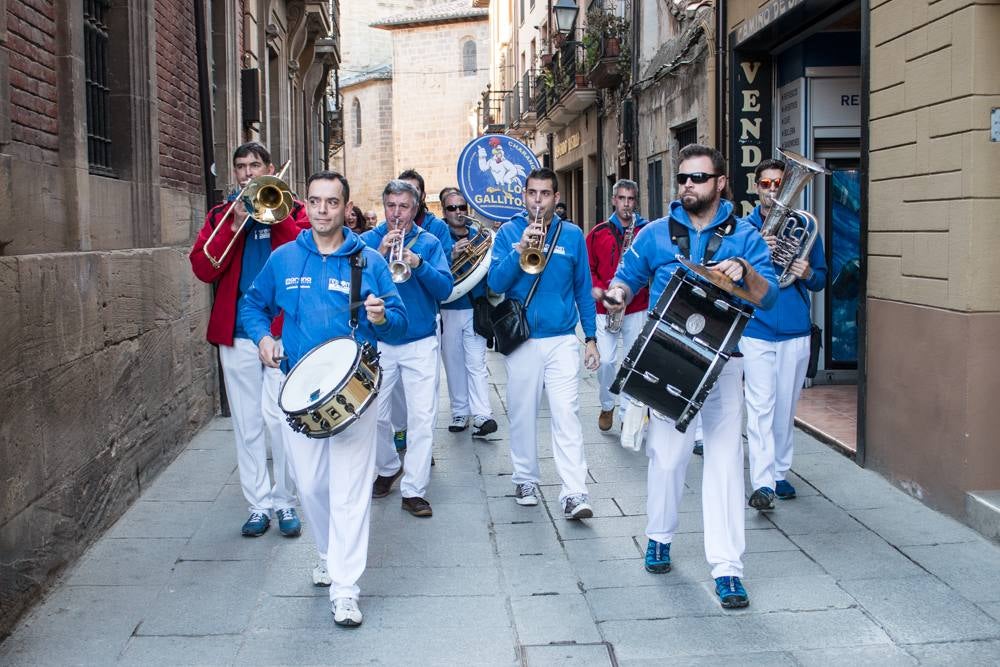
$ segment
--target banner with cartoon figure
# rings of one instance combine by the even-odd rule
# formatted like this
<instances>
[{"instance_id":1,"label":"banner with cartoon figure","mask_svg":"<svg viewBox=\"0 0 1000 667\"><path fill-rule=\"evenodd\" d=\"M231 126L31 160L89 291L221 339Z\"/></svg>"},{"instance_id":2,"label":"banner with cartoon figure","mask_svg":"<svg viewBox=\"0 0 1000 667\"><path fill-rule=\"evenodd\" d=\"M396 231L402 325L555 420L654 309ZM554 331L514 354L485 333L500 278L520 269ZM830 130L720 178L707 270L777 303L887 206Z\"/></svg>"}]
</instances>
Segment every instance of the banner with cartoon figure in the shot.
<instances>
[{"instance_id":1,"label":"banner with cartoon figure","mask_svg":"<svg viewBox=\"0 0 1000 667\"><path fill-rule=\"evenodd\" d=\"M527 174L540 166L536 157L526 145L508 136L495 134L482 136L472 140L464 148L458 161L457 178L459 187L474 210L485 218L497 221L504 221L524 211L523 194Z\"/></svg>"}]
</instances>

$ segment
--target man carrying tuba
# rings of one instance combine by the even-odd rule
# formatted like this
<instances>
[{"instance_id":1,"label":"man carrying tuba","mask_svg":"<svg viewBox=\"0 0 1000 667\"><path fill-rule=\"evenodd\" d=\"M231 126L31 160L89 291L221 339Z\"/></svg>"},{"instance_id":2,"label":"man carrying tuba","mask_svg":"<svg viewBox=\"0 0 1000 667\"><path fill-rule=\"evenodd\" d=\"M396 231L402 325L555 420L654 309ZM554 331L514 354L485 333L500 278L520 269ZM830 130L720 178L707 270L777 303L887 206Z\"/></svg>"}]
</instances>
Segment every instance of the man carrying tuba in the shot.
<instances>
[{"instance_id":1,"label":"man carrying tuba","mask_svg":"<svg viewBox=\"0 0 1000 667\"><path fill-rule=\"evenodd\" d=\"M758 510L774 509L774 498L790 499L795 497L795 488L785 479L792 462L795 407L804 381L810 351L810 293L824 289L827 270L822 240L818 234L807 256L793 260L787 270L796 280L779 290L777 306L770 310L758 310L747 326L739 344L744 360L744 373L748 447L752 488L749 505ZM760 231L772 207L786 172L786 163L779 160L769 159L761 162L755 170L755 180L760 202L745 220ZM777 242L775 236L765 234L764 239L772 250Z\"/></svg>"},{"instance_id":2,"label":"man carrying tuba","mask_svg":"<svg viewBox=\"0 0 1000 667\"><path fill-rule=\"evenodd\" d=\"M211 208L189 255L194 273L201 281L215 285L215 293L206 339L218 347L236 442L238 468L242 489L249 506L250 516L241 529L244 536L259 536L268 530L272 510L276 514L282 535L297 536L301 529L294 507L295 501L291 478L288 474L281 434L285 426L285 416L277 405L282 375L277 369L265 368L259 360L256 345L251 339L236 306L275 249L295 239L300 230L310 227L304 204L295 200L288 216L272 224L264 224L250 218L241 197ZM270 154L261 143L249 142L238 147L233 154L234 177L242 191L255 179L275 173ZM271 444L274 474L273 487L267 467L267 439ZM276 338L281 334L281 316L272 322L272 331Z\"/></svg>"}]
</instances>

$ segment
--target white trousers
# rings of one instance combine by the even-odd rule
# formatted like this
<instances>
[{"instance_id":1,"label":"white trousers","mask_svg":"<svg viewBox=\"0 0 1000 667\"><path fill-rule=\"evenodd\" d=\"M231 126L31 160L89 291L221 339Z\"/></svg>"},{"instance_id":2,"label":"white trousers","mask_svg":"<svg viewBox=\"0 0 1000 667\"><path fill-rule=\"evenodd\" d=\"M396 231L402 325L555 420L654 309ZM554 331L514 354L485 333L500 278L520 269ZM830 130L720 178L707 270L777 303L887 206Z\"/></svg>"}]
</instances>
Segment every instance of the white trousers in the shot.
<instances>
[{"instance_id":1,"label":"white trousers","mask_svg":"<svg viewBox=\"0 0 1000 667\"><path fill-rule=\"evenodd\" d=\"M551 437L555 465L562 482L560 502L570 495L586 493L587 464L585 458L579 414L578 391L578 375L580 367L580 345L574 334L547 338L530 338L504 359L508 379L507 396L510 425L510 449L513 468L512 481L516 484L541 481L537 453L537 417L543 386L546 393L551 414Z\"/></svg>"},{"instance_id":2,"label":"white trousers","mask_svg":"<svg viewBox=\"0 0 1000 667\"><path fill-rule=\"evenodd\" d=\"M634 342L641 331L647 319L646 310L626 315L623 319L621 331L617 333L611 333L607 331L607 315L598 315L596 335L598 351L600 356L600 365L597 371L601 409L605 411L612 410L618 402L618 397L610 392L610 387L615 378L622 360L631 348ZM618 355L618 347L619 339L623 340L622 353Z\"/></svg>"},{"instance_id":3,"label":"white trousers","mask_svg":"<svg viewBox=\"0 0 1000 667\"><path fill-rule=\"evenodd\" d=\"M378 400L378 413L376 469L380 476L393 476L403 465L404 473L400 485L402 496L425 498L430 477L433 427L437 409L438 353L438 338L432 335L416 341L400 345L379 344L382 384ZM407 448L405 458L401 461L393 442L393 394L398 386L402 386L409 401L406 407Z\"/></svg>"},{"instance_id":4,"label":"white trousers","mask_svg":"<svg viewBox=\"0 0 1000 667\"><path fill-rule=\"evenodd\" d=\"M767 487L774 489L776 481L784 479L792 464L795 409L803 386L810 352L810 340L809 335L776 342L744 337L739 341L740 351L744 354L748 449L750 472L753 488Z\"/></svg>"},{"instance_id":5,"label":"white trousers","mask_svg":"<svg viewBox=\"0 0 1000 667\"><path fill-rule=\"evenodd\" d=\"M249 339L235 338L233 346L219 345L221 363L236 442L238 470L242 489L251 511L265 512L294 507L295 503L293 482L288 473L283 436L286 426L285 416L278 405L278 397L284 377L280 370L266 367L260 362L257 346ZM273 487L267 465L267 443L269 439L271 448L274 482Z\"/></svg>"},{"instance_id":6,"label":"white trousers","mask_svg":"<svg viewBox=\"0 0 1000 667\"><path fill-rule=\"evenodd\" d=\"M399 383L391 396L392 401L391 408L391 422L394 432L406 431L408 418L407 411L407 398L402 383ZM439 349L441 345L441 327L440 324L435 328ZM437 390L437 383L435 386L435 397Z\"/></svg>"},{"instance_id":7,"label":"white trousers","mask_svg":"<svg viewBox=\"0 0 1000 667\"><path fill-rule=\"evenodd\" d=\"M743 367L741 358L733 358L728 362L700 412L703 418L704 442L702 489L703 528L706 559L712 567L712 577L743 575L742 556L745 548L743 458L741 426L742 398L741 378ZM646 450L649 461L647 480L647 537L661 543L671 543L678 525L678 511L684 490L684 483L695 437L693 423L683 435L675 429L673 420L651 416L646 441Z\"/></svg>"},{"instance_id":8,"label":"white trousers","mask_svg":"<svg viewBox=\"0 0 1000 667\"><path fill-rule=\"evenodd\" d=\"M473 309L441 310L443 327L441 345L441 354L447 380L450 403L451 416L480 416L493 417L489 404L488 377L486 363L486 339L475 333L473 326Z\"/></svg>"},{"instance_id":9,"label":"white trousers","mask_svg":"<svg viewBox=\"0 0 1000 667\"><path fill-rule=\"evenodd\" d=\"M319 557L325 561L331 579L330 598L359 598L359 589L356 583L365 570L369 541L372 484L375 461L375 438L378 416L376 406L370 406L356 422L337 435L323 439L311 439L286 427L283 431L291 463L295 473L307 528L314 537Z\"/></svg>"}]
</instances>

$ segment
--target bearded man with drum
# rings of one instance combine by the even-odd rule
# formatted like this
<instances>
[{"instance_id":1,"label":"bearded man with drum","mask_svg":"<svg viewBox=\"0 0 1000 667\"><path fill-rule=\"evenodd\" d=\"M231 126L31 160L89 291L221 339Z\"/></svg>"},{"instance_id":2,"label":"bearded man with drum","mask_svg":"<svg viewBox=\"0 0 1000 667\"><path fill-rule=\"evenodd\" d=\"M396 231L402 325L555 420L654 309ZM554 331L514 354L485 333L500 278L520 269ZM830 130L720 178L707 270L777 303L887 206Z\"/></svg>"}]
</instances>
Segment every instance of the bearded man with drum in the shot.
<instances>
[{"instance_id":1,"label":"bearded man with drum","mask_svg":"<svg viewBox=\"0 0 1000 667\"><path fill-rule=\"evenodd\" d=\"M744 356L744 368L747 423L748 455L753 492L748 505L758 510L773 510L775 496L784 500L795 498L795 488L785 479L792 463L795 408L803 385L810 356L811 304L809 293L821 291L825 286L827 270L822 240L818 235L807 256L793 260L788 270L796 279L789 285L780 289L777 304L773 309L759 313L749 322L738 347ZM745 220L760 230L780 189L785 167L784 161L769 159L761 162L755 170L755 180L760 202ZM764 236L771 249L776 243L775 236Z\"/></svg>"},{"instance_id":2,"label":"bearded man with drum","mask_svg":"<svg viewBox=\"0 0 1000 667\"><path fill-rule=\"evenodd\" d=\"M302 229L310 227L305 205L296 201L285 219L270 225L251 220L241 201L235 201L235 197L211 209L189 255L194 273L201 281L215 285L215 292L207 333L207 340L218 347L236 444L238 469L242 491L249 505L250 516L240 529L243 536L252 537L263 535L269 529L271 512L275 513L281 534L290 537L300 535L301 523L296 513L293 483L288 471L282 438L284 416L278 407L278 392L281 381L280 373L261 364L245 323L239 314L238 303L273 251L294 239ZM254 178L275 173L270 154L264 146L255 141L238 146L233 155L233 171L238 188L244 189ZM267 467L267 440L270 444L273 464L273 483ZM281 317L271 324L276 339L281 335Z\"/></svg>"},{"instance_id":3,"label":"bearded man with drum","mask_svg":"<svg viewBox=\"0 0 1000 667\"><path fill-rule=\"evenodd\" d=\"M451 412L450 432L457 433L466 430L471 422L474 437L484 437L496 431L498 427L493 417L489 401L486 361L486 339L476 333L473 327L473 303L475 299L486 296L486 277L462 296L441 306L442 327L441 354L447 380ZM449 242L443 250L451 263L470 251L472 241L480 232L467 215L468 207L466 199L457 188L450 187L441 191L440 200L449 232Z\"/></svg>"},{"instance_id":4,"label":"bearded man with drum","mask_svg":"<svg viewBox=\"0 0 1000 667\"><path fill-rule=\"evenodd\" d=\"M575 331L579 323L585 335L584 359L587 370L595 370L600 362L595 335L595 306L583 232L578 226L562 221L554 211L559 199L557 175L548 168L533 169L525 181L524 200L526 212L507 221L497 234L487 280L489 288L523 303L538 277L538 287L526 310L531 336L504 358L508 382L508 409L510 417L510 444L516 504L527 506L538 505L540 473L537 452L537 417L543 386L546 392L551 413L551 441L556 469L562 481L559 499L565 518L574 520L593 517L586 486L587 471L578 401L580 346ZM526 273L521 264L521 253L532 246L549 257L541 274Z\"/></svg>"},{"instance_id":5,"label":"bearded man with drum","mask_svg":"<svg viewBox=\"0 0 1000 667\"><path fill-rule=\"evenodd\" d=\"M598 224L587 234L586 241L593 286L602 290L607 288L617 269L626 249L624 244L634 242L635 236L648 222L636 211L638 192L638 186L634 181L622 179L614 184L612 201L615 211L607 220ZM621 318L616 330L609 330L608 324L611 317L600 300L596 304L597 345L601 361L598 371L599 395L601 410L598 419L598 427L602 432L612 429L616 397L609 391L619 365L617 351L619 338L623 345L623 357L628 352L645 323L648 304L648 289L643 287L630 302L624 313L615 315Z\"/></svg>"},{"instance_id":6,"label":"bearded man with drum","mask_svg":"<svg viewBox=\"0 0 1000 667\"><path fill-rule=\"evenodd\" d=\"M307 180L307 205L312 227L270 257L243 300L240 311L257 346L261 363L271 368L291 369L311 350L335 337L354 337L357 343L378 346L378 341L399 335L406 329L406 313L383 258L344 225L345 213L351 206L348 180L337 172L320 171ZM377 411L369 406L346 429L330 437L313 439L286 426L283 432L310 531L315 538L320 561L312 573L315 585L329 585L335 624L351 627L361 624L362 615L357 605L359 589L356 583L365 569L369 537L371 486L375 464ZM284 311L284 351L288 358L282 361L268 327L271 316ZM351 303L352 262L357 262L360 268L360 296L364 304ZM352 310L364 307L364 316Z\"/></svg>"},{"instance_id":7,"label":"bearded man with drum","mask_svg":"<svg viewBox=\"0 0 1000 667\"><path fill-rule=\"evenodd\" d=\"M417 517L431 517L433 512L426 498L430 477L433 427L437 409L438 359L437 319L439 303L450 295L453 285L450 267L438 238L414 223L420 204L420 193L414 186L404 180L391 180L382 191L386 221L361 236L362 240L384 256L397 251L399 258L408 268L409 277L396 285L407 311L407 326L404 332L381 346L382 388L379 398L377 477L373 485L373 497L388 496L396 479L401 476L402 508ZM402 462L393 440L393 396L401 387L406 395L407 433L406 454Z\"/></svg>"},{"instance_id":8,"label":"bearded man with drum","mask_svg":"<svg viewBox=\"0 0 1000 667\"><path fill-rule=\"evenodd\" d=\"M740 285L752 269L766 279L768 287L761 306L769 309L777 298L777 284L766 243L747 221L735 221L732 202L722 198L727 186L725 159L718 150L692 143L680 150L677 179L679 199L671 202L669 217L650 223L632 245L606 294L615 303L604 301L609 311L620 310L648 283L651 301L656 304L675 271L681 266L677 258L685 244L692 262L703 263L707 249L714 245L714 268ZM742 556L745 548L743 455L741 426L743 360L734 356L724 367L699 414L703 417L704 439L704 460L702 490L705 552L715 580L717 594L724 608L746 607L750 601L741 581L743 574ZM692 454L694 428L679 433L672 419L651 415L645 446L649 460L647 479L647 548L644 568L651 573L665 573L671 569L670 546L676 532L687 467Z\"/></svg>"}]
</instances>

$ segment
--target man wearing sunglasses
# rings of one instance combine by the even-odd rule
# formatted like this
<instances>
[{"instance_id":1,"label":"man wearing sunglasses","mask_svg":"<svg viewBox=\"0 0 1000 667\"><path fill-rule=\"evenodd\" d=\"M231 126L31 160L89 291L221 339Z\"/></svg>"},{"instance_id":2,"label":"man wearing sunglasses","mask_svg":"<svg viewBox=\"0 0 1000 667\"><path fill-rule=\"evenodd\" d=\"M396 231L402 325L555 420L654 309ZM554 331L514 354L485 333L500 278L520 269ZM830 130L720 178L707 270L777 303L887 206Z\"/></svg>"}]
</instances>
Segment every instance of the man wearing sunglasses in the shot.
<instances>
[{"instance_id":1,"label":"man wearing sunglasses","mask_svg":"<svg viewBox=\"0 0 1000 667\"><path fill-rule=\"evenodd\" d=\"M680 150L677 178L679 198L671 203L669 217L650 223L631 246L606 293L605 309L621 311L645 285L650 285L650 302L656 303L676 270L681 266L676 256L687 253L692 261L703 262L708 248L713 248L714 267L742 286L753 270L766 280L769 288L762 300L762 308L771 308L777 298L778 288L766 243L748 222L735 220L733 203L722 198L727 189L726 164L720 151L694 143ZM736 356L727 363L701 409L704 437L702 500L705 551L723 608L746 607L750 601L741 581L745 546L742 429L742 360ZM647 477L647 513L645 570L654 573L667 573L671 569L670 546L678 528L679 510L695 435L693 427L681 434L670 419L652 415L649 424L645 447L649 461Z\"/></svg>"},{"instance_id":2,"label":"man wearing sunglasses","mask_svg":"<svg viewBox=\"0 0 1000 667\"><path fill-rule=\"evenodd\" d=\"M636 234L648 223L636 210L638 191L638 186L633 180L621 179L612 187L614 212L607 220L598 224L587 234L586 241L593 286L602 290L607 288L617 269L626 250L625 244L634 242ZM636 295L628 306L617 330L609 332L608 321L611 316L604 307L602 301L597 301L597 343L601 361L598 371L599 393L601 411L598 417L598 426L601 431L609 431L612 427L617 397L609 391L615 377L618 365L617 352L619 337L623 344L623 355L627 354L646 321L645 312L648 308L648 290L644 287Z\"/></svg>"},{"instance_id":3,"label":"man wearing sunglasses","mask_svg":"<svg viewBox=\"0 0 1000 667\"><path fill-rule=\"evenodd\" d=\"M482 281L459 299L441 305L442 330L441 355L447 380L451 412L450 432L457 433L467 429L471 420L474 436L483 437L495 432L498 427L493 417L489 402L486 362L486 339L475 332L473 325L473 301L486 295L486 281ZM445 219L450 231L448 244L443 249L450 263L468 250L472 239L480 232L470 221L466 199L457 188L449 187L441 191L439 200L442 205Z\"/></svg>"},{"instance_id":4,"label":"man wearing sunglasses","mask_svg":"<svg viewBox=\"0 0 1000 667\"><path fill-rule=\"evenodd\" d=\"M744 357L744 366L747 421L748 454L753 491L748 504L758 510L773 510L775 496L784 500L795 498L795 489L786 479L793 455L794 412L804 380L809 359L811 323L809 291L818 292L824 288L827 270L822 239L817 238L807 258L794 259L789 270L797 279L779 292L777 306L771 310L758 313L747 326L738 346ZM760 230L780 189L786 163L770 159L761 162L754 172L760 202L745 220ZM764 240L771 249L776 244L775 236L765 236Z\"/></svg>"}]
</instances>

